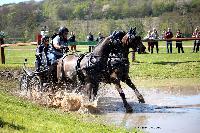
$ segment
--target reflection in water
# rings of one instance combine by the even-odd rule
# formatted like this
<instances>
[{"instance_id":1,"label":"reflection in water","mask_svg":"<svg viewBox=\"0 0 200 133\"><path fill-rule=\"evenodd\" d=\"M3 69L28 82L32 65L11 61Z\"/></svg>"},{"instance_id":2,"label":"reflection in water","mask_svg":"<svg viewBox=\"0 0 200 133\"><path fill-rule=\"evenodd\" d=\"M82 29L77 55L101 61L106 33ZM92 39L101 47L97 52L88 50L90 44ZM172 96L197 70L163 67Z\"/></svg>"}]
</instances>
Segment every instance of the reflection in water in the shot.
<instances>
[{"instance_id":1,"label":"reflection in water","mask_svg":"<svg viewBox=\"0 0 200 133\"><path fill-rule=\"evenodd\" d=\"M152 133L157 132L164 133L162 132L168 133L166 132L186 133L190 132L195 133L199 133L200 127L199 128L200 118L200 91L199 87L189 87L191 88L186 87L182 88L183 87L172 87L174 88L162 89L140 89L140 90L144 97L146 102L145 104L138 103L136 97L131 89L124 89L128 101L133 108L134 113L130 114L124 113L125 111L124 107L119 95L118 95L116 90L112 89L101 97L99 99L98 103L98 107L103 113L101 116L104 122L105 123L109 124L111 123L120 126L126 127L127 129L138 128Z\"/></svg>"}]
</instances>

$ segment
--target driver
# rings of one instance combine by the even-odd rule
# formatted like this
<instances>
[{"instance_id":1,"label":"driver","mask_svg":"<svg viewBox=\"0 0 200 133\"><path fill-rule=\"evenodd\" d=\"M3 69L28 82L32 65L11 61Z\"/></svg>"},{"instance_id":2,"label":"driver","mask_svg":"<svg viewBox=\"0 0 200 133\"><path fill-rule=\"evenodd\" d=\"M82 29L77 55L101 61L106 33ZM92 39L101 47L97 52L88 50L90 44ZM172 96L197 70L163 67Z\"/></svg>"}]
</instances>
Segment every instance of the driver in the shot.
<instances>
[{"instance_id":1,"label":"driver","mask_svg":"<svg viewBox=\"0 0 200 133\"><path fill-rule=\"evenodd\" d=\"M42 41L41 45L38 46L36 50L36 70L38 73L41 69L41 67L45 67L44 68L49 66L51 65L51 61L53 56L52 52L52 48L50 44L49 46L49 36L44 36L42 39ZM46 62L45 60L46 57Z\"/></svg>"},{"instance_id":2,"label":"driver","mask_svg":"<svg viewBox=\"0 0 200 133\"><path fill-rule=\"evenodd\" d=\"M67 50L68 52L69 48L67 46L67 37L69 30L65 27L60 27L59 31L58 32L57 37L56 35L54 39L53 37L52 44L52 45L54 52L54 61L62 57L63 55L63 50Z\"/></svg>"}]
</instances>

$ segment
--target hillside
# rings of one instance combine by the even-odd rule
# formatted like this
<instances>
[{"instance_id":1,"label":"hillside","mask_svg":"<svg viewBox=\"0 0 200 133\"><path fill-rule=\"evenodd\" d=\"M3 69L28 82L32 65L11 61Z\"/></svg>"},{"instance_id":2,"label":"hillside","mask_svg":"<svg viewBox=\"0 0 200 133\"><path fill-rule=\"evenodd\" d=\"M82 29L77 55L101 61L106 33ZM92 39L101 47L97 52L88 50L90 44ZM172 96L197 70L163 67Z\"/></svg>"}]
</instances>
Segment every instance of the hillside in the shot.
<instances>
[{"instance_id":1,"label":"hillside","mask_svg":"<svg viewBox=\"0 0 200 133\"><path fill-rule=\"evenodd\" d=\"M132 26L137 26L139 30L139 34L143 36L145 35L147 30L151 28L156 27L160 32L168 27L172 28L174 33L178 28L181 28L182 32L189 35L199 23L200 15L200 1L198 0L142 0L95 0L91 2L90 0L45 0L38 3L32 1L24 3L14 4L9 4L0 6L0 30L4 31L9 37L19 37L28 38L33 40L35 35L40 29L41 27L45 25L49 27L51 33L53 33L55 29L61 25L66 25L69 29L74 31L80 33L80 39L84 39L85 34L91 31L96 34L100 31L107 34L116 29L121 29L125 30Z\"/></svg>"}]
</instances>

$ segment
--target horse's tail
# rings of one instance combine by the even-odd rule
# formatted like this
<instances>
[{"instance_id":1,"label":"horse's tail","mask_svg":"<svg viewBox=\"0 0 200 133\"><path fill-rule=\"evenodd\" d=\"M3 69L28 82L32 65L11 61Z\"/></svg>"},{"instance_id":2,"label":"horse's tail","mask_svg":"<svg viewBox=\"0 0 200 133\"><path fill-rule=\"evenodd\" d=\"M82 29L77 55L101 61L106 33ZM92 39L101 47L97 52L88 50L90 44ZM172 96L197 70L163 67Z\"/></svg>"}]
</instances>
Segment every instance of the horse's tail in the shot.
<instances>
[{"instance_id":1,"label":"horse's tail","mask_svg":"<svg viewBox=\"0 0 200 133\"><path fill-rule=\"evenodd\" d=\"M83 58L84 58L85 54L81 54L78 59L77 62L76 70L78 77L78 78L81 82L81 84L85 84L85 77L82 71L81 70L80 63Z\"/></svg>"}]
</instances>

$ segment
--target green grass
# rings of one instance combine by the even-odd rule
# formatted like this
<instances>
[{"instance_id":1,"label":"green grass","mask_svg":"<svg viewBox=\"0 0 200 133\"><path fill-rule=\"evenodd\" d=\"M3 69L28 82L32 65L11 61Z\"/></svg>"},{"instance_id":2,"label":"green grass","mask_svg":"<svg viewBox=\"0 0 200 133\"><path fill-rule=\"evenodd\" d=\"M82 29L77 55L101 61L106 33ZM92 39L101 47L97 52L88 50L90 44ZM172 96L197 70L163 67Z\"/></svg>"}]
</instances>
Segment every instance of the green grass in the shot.
<instances>
[{"instance_id":1,"label":"green grass","mask_svg":"<svg viewBox=\"0 0 200 133\"><path fill-rule=\"evenodd\" d=\"M6 64L21 64L23 63L25 58L28 59L29 64L34 65L35 59L35 52L36 46L32 45L33 46L24 46L10 47L6 47L5 50ZM162 53L166 53L166 48L164 48L162 47L166 47L165 41L161 41L160 43L159 41L159 46L163 48L160 48L160 52ZM77 50L81 51L82 52L87 52L88 50L88 46L77 46ZM185 41L184 43L183 41L183 46L193 46L193 41ZM192 47L190 48L186 48L184 49L188 49L187 52L191 52L192 51ZM177 53L177 49L173 48L173 53ZM144 45L147 46L147 44L148 43L144 42ZM173 45L174 47L175 45L175 41ZM154 50L155 52L155 47Z\"/></svg>"},{"instance_id":2,"label":"green grass","mask_svg":"<svg viewBox=\"0 0 200 133\"><path fill-rule=\"evenodd\" d=\"M24 59L28 59L28 63L32 65L34 65L35 59L36 46L32 46L34 45L30 46L22 46L10 47L6 47L5 50L5 56L6 64L23 64L24 60ZM77 50L78 50L82 52L87 52L88 50L88 46L77 46Z\"/></svg>"},{"instance_id":3,"label":"green grass","mask_svg":"<svg viewBox=\"0 0 200 133\"><path fill-rule=\"evenodd\" d=\"M136 54L136 61L132 63L131 62L130 70L130 74L132 78L141 78L145 79L150 78L155 79L176 78L200 78L200 53L192 53L192 47L185 47L184 49L185 53L178 54L177 49L173 47L173 54L167 54L166 52L166 48L164 40L163 42L159 42L159 54L155 54L155 47L154 50L154 54ZM6 65L0 65L0 68L3 69L11 68L15 69L20 67L24 61L25 58L29 59L28 60L29 66L34 67L35 55L35 47L37 46L19 46L17 47L7 47L6 50ZM77 49L83 52L87 52L88 48L87 46L78 46ZM192 46L193 41L185 41L185 45L190 46ZM12 49L21 49L19 50L10 50Z\"/></svg>"},{"instance_id":4,"label":"green grass","mask_svg":"<svg viewBox=\"0 0 200 133\"><path fill-rule=\"evenodd\" d=\"M9 87L14 87L16 84L12 82L8 82L2 81L0 83L1 88L0 89L0 132L32 132L62 132L71 133L69 132L78 133L89 133L100 132L98 133L107 132L127 132L127 130L118 127L110 126L105 125L96 123L84 122L83 119L85 117L95 117L93 116L89 116L72 113L65 113L55 109L51 109L43 107L40 106L11 95L4 91L9 89ZM95 118L90 118L93 119ZM133 131L134 133L134 128Z\"/></svg>"},{"instance_id":5,"label":"green grass","mask_svg":"<svg viewBox=\"0 0 200 133\"><path fill-rule=\"evenodd\" d=\"M130 73L131 77L138 78L142 78L149 79L147 78L156 79L177 78L199 78L200 80L200 53L191 53L190 48L185 48L185 53L177 54L179 53L175 52L172 54L166 54L165 52L165 48L160 48L160 50L159 54L153 53L155 54L136 54L136 61L132 63L131 62Z\"/></svg>"}]
</instances>

